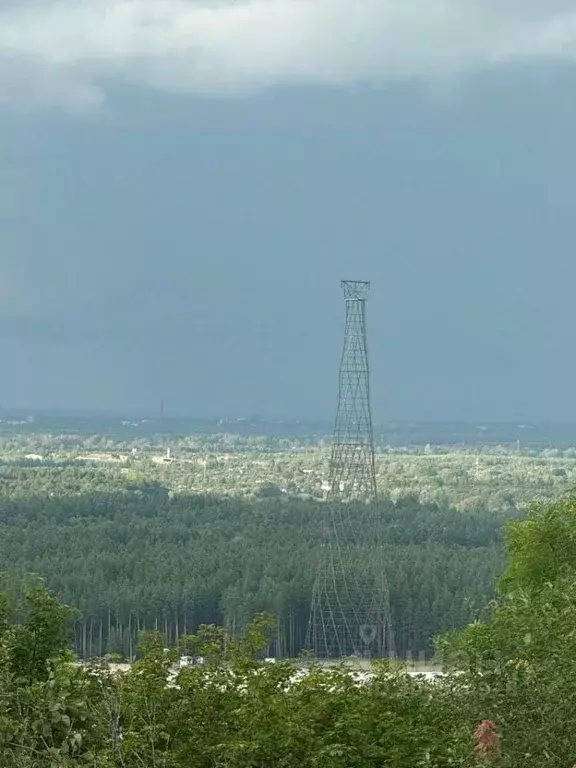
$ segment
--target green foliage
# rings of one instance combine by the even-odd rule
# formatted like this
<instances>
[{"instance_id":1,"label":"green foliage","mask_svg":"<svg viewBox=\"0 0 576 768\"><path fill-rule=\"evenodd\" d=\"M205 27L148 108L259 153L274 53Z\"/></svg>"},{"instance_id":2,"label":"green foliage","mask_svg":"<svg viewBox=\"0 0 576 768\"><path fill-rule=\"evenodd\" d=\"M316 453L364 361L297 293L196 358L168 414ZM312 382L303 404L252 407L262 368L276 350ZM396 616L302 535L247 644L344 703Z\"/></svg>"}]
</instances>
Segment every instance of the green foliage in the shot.
<instances>
[{"instance_id":1,"label":"green foliage","mask_svg":"<svg viewBox=\"0 0 576 768\"><path fill-rule=\"evenodd\" d=\"M503 577L501 584L503 590L512 590L519 587L535 588L574 572L576 565L576 498L567 498L552 504L535 504L528 509L526 520L508 525L508 547L511 557L508 567Z\"/></svg>"},{"instance_id":2,"label":"green foliage","mask_svg":"<svg viewBox=\"0 0 576 768\"><path fill-rule=\"evenodd\" d=\"M27 619L24 623L11 629L10 634L10 661L13 673L27 681L47 679L49 673L48 662L58 657L68 646L70 638L70 622L79 615L78 611L60 604L54 595L46 590L40 580L35 585L28 588L25 593Z\"/></svg>"},{"instance_id":3,"label":"green foliage","mask_svg":"<svg viewBox=\"0 0 576 768\"><path fill-rule=\"evenodd\" d=\"M541 589L530 593L520 590L509 593L495 606L489 623L473 625L449 641L446 656L462 674L456 678L469 697L470 705L478 721L486 718L498 722L503 734L504 765L513 768L520 765L527 768L563 768L574 764L576 752L576 606L576 585L573 578L545 584Z\"/></svg>"},{"instance_id":4,"label":"green foliage","mask_svg":"<svg viewBox=\"0 0 576 768\"><path fill-rule=\"evenodd\" d=\"M412 679L396 665L378 664L371 679L360 679L357 671L341 667L303 667L287 662L269 664L257 661L274 626L269 616L258 616L238 638L220 628L204 627L186 642L203 654L203 662L179 670L176 652L164 649L161 635L150 633L142 638L142 658L123 673L114 672L104 661L81 667L65 651L45 661L47 672L29 664L27 656L16 653L15 642L33 645L37 625L50 626L59 639L65 629L66 610L38 586L26 624L6 623L0 647L0 763L3 768L70 768L81 765L96 768L202 768L206 766L312 768L342 766L408 768L415 766L464 766L469 743L460 734L468 734L469 724L462 719L462 694L448 686L431 686L421 679Z\"/></svg>"},{"instance_id":5,"label":"green foliage","mask_svg":"<svg viewBox=\"0 0 576 768\"><path fill-rule=\"evenodd\" d=\"M527 521L512 524L509 537L510 563L503 582L502 594L492 607L489 622L471 624L466 630L444 637L439 644L439 650L450 669L460 672L455 678L468 697L472 711L478 720L488 719L497 722L502 732L503 766L530 768L563 768L576 764L576 560L573 555L576 538L576 502L567 498L547 507L533 507Z\"/></svg>"},{"instance_id":6,"label":"green foliage","mask_svg":"<svg viewBox=\"0 0 576 768\"><path fill-rule=\"evenodd\" d=\"M75 613L61 604L38 582L26 589L24 596L28 614L22 624L9 622L8 599L2 598L4 617L0 631L0 764L5 768L64 768L82 756L88 760L90 737L84 730L89 717L88 698L94 682L73 662L74 658L67 650L70 620Z\"/></svg>"},{"instance_id":7,"label":"green foliage","mask_svg":"<svg viewBox=\"0 0 576 768\"><path fill-rule=\"evenodd\" d=\"M416 766L468 766L471 724L462 717L462 695L448 685L433 687L421 679L412 679L398 667L388 664L377 665L371 680L359 678L358 672L344 667L301 667L289 662L263 664L255 660L271 627L266 617L260 617L241 638L226 637L217 632L219 652L204 663L175 672L161 646L150 647L146 656L118 680L109 680L105 698L116 703L108 710L120 712L124 732L121 740L106 739L101 752L102 765L161 766L165 768L202 768L209 765L243 768L247 766L282 766L286 768L318 768L322 766L412 768ZM191 642L206 652L213 648L214 628L205 627Z\"/></svg>"}]
</instances>

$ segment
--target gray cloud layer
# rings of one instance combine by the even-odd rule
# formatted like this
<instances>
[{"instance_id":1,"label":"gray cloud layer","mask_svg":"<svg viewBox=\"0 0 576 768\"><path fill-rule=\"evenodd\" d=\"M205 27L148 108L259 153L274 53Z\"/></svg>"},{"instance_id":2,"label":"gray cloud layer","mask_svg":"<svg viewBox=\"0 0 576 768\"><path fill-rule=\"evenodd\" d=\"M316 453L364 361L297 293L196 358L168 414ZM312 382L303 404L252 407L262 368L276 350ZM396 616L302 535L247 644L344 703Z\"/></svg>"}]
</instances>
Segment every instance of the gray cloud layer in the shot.
<instances>
[{"instance_id":1,"label":"gray cloud layer","mask_svg":"<svg viewBox=\"0 0 576 768\"><path fill-rule=\"evenodd\" d=\"M398 78L437 78L516 61L536 59L571 60L576 54L576 10L572 0L299 0L243 0L203 3L187 0L23 0L0 7L0 101L58 105L82 110L98 106L104 100L107 82L120 80L165 90L221 95L287 83L343 84Z\"/></svg>"}]
</instances>

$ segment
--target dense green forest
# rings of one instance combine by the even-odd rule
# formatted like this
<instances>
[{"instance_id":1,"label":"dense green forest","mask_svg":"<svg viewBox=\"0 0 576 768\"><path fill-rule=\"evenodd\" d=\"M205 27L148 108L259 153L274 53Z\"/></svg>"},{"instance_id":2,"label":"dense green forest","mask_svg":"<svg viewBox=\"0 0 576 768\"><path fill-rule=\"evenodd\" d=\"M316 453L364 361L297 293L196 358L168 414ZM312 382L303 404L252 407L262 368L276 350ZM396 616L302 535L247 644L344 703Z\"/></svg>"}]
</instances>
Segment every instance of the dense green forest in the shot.
<instances>
[{"instance_id":1,"label":"dense green forest","mask_svg":"<svg viewBox=\"0 0 576 768\"><path fill-rule=\"evenodd\" d=\"M273 620L257 615L241 635L213 626L200 627L195 634L180 637L180 645L193 663L181 667L178 650L166 650L161 633L145 633L140 636L141 658L125 671L117 671L105 660L79 665L68 651L67 629L76 615L34 580L8 598L0 595L0 763L3 768L282 768L478 768L494 764L504 768L570 768L576 761L576 663L574 626L576 622L576 501L567 499L553 505L530 508L527 520L510 523L508 541L509 563L485 619L443 636L436 645L445 673L431 681L421 675L415 677L390 660L373 663L368 672L345 666L297 665L288 661L267 664L262 658L275 634Z\"/></svg>"},{"instance_id":2,"label":"dense green forest","mask_svg":"<svg viewBox=\"0 0 576 768\"><path fill-rule=\"evenodd\" d=\"M326 508L323 501L328 473L329 441L317 425L252 423L218 424L175 424L163 432L150 420L101 422L0 420L0 567L7 590L26 572L40 573L59 598L82 611L75 628L75 649L87 658L113 651L130 658L136 654L137 634L144 628L161 630L167 646L205 622L215 622L237 633L260 611L271 611L279 620L268 653L281 657L296 656L303 648ZM524 444L495 441L512 435L503 428L433 428L410 425L378 439L376 462L380 501L376 510L358 506L354 512L365 535L373 528L385 544L384 565L389 584L396 651L399 655L431 656L433 636L444 629L461 626L481 613L493 593L493 580L504 568L502 524L522 515L529 499L556 499L576 485L576 450L564 441L559 448L546 444L547 432L523 429ZM434 434L453 441L448 445L419 444L414 441ZM480 442L489 433L494 442Z\"/></svg>"},{"instance_id":3,"label":"dense green forest","mask_svg":"<svg viewBox=\"0 0 576 768\"><path fill-rule=\"evenodd\" d=\"M500 765L504 768L568 768L576 763L576 680L574 626L576 619L576 502L566 494L576 483L576 457L571 446L453 445L380 446L377 461L380 502L352 507L360 542L380 538L384 560L376 562L369 543L350 556L349 569L368 562L376 571L383 561L389 586L396 651L400 657L433 657L445 673L431 682L388 660L364 668L317 665L301 658L309 615L310 599L328 508L322 497L330 447L319 436L210 433L160 435L133 422L107 434L43 431L28 423L0 425L0 765L4 768L293 768L396 768ZM110 664L112 652L132 661L125 672ZM562 500L529 506L529 498ZM201 663L180 667L182 655Z\"/></svg>"},{"instance_id":4,"label":"dense green forest","mask_svg":"<svg viewBox=\"0 0 576 768\"><path fill-rule=\"evenodd\" d=\"M168 645L174 645L179 635L193 631L202 623L218 623L238 632L257 613L268 610L280 619L268 652L280 656L296 656L302 649L309 615L310 599L327 506L315 500L262 495L253 499L171 492L161 484L127 480L126 476L93 467L22 467L0 466L0 559L8 587L27 571L40 574L61 600L81 610L82 619L76 623L75 647L84 657L98 656L111 651L134 656L138 632L144 628L161 630ZM461 626L480 613L491 595L494 577L504 569L501 526L516 512L460 511L407 496L395 502L385 497L375 510L361 504L352 511L367 534L375 524L385 545L385 565L390 588L396 650L400 655L431 653L431 638L443 629Z\"/></svg>"}]
</instances>

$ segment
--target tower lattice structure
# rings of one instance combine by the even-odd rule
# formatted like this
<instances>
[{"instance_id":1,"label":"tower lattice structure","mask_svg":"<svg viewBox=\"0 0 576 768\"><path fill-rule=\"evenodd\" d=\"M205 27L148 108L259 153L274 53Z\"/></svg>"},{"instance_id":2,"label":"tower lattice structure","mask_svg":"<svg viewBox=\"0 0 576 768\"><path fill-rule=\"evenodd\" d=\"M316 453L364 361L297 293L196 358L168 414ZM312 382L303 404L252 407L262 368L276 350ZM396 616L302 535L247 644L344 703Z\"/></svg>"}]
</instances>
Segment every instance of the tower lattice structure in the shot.
<instances>
[{"instance_id":1,"label":"tower lattice structure","mask_svg":"<svg viewBox=\"0 0 576 768\"><path fill-rule=\"evenodd\" d=\"M339 658L348 656L379 658L392 653L392 640L389 599L385 569L384 553L375 517L377 496L373 433L370 402L370 372L367 347L366 322L366 299L371 284L359 281L342 281L346 306L345 336L339 375L339 394L329 469L328 491L326 501L324 541L313 591L310 621L306 645L317 658ZM359 524L359 515L364 516L363 525Z\"/></svg>"}]
</instances>

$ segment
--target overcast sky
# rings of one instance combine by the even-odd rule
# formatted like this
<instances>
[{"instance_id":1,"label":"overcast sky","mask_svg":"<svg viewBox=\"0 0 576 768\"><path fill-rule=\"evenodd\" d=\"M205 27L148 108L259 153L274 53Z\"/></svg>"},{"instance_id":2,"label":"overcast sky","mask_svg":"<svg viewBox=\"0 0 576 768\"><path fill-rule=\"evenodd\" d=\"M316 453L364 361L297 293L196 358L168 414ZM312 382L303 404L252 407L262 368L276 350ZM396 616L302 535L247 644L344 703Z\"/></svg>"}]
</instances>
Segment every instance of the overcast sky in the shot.
<instances>
[{"instance_id":1,"label":"overcast sky","mask_svg":"<svg viewBox=\"0 0 576 768\"><path fill-rule=\"evenodd\" d=\"M0 19L0 402L4 407L73 408L156 411L163 396L168 411L210 416L333 417L344 312L340 278L372 280L368 322L375 419L576 421L574 335L575 247L576 11L573 0L210 0L1 0Z\"/></svg>"}]
</instances>

